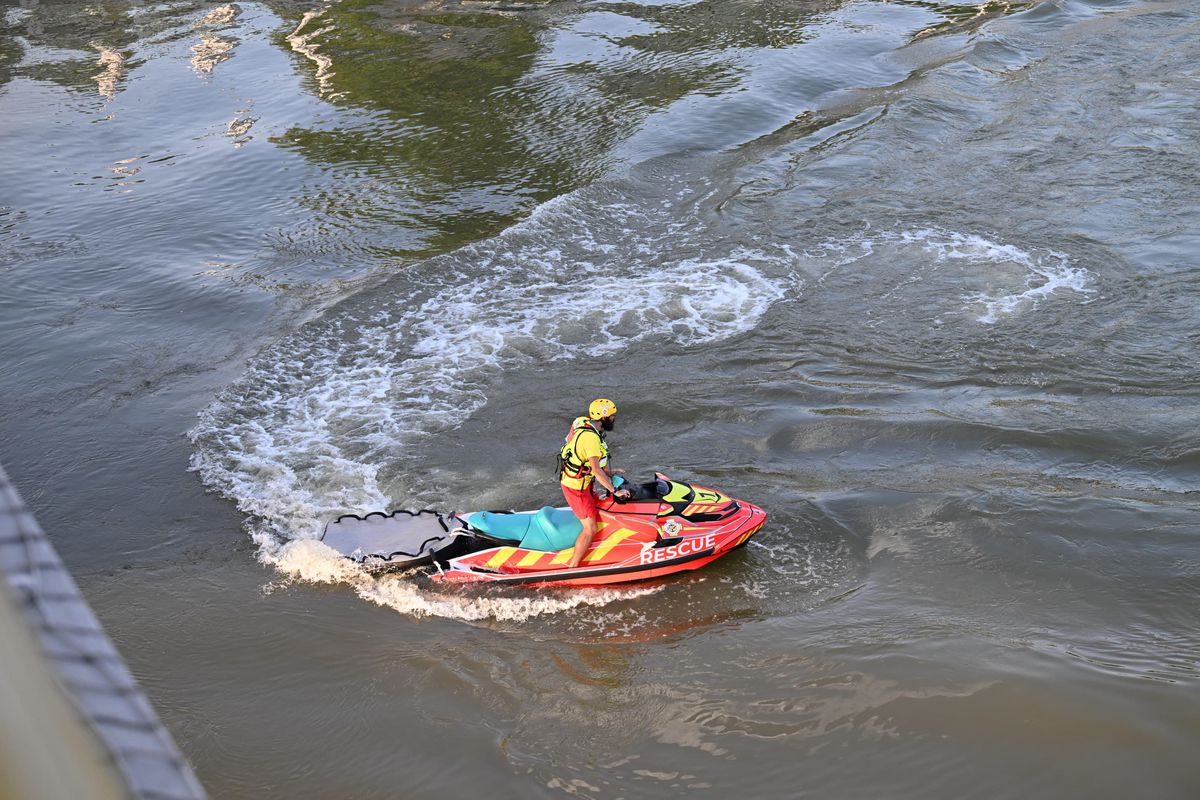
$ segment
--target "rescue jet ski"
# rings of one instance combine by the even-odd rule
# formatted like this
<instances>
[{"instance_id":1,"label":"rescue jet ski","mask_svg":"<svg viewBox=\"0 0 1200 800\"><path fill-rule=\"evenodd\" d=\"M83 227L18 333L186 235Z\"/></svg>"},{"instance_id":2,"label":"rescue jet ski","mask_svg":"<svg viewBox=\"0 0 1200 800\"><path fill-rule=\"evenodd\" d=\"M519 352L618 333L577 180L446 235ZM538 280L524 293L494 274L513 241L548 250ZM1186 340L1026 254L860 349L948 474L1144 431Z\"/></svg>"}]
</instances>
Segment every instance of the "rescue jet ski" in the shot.
<instances>
[{"instance_id":1,"label":"rescue jet ski","mask_svg":"<svg viewBox=\"0 0 1200 800\"><path fill-rule=\"evenodd\" d=\"M601 585L649 579L698 568L745 544L766 522L766 513L758 507L715 491L657 474L653 481L634 485L616 478L618 488L628 488L632 495L623 501L611 495L598 500L599 530L578 568L568 568L582 525L569 508L544 507L528 512L489 511L446 513L429 510L344 515L327 525L320 540L344 556L376 570L428 567L431 581L450 583Z\"/></svg>"}]
</instances>

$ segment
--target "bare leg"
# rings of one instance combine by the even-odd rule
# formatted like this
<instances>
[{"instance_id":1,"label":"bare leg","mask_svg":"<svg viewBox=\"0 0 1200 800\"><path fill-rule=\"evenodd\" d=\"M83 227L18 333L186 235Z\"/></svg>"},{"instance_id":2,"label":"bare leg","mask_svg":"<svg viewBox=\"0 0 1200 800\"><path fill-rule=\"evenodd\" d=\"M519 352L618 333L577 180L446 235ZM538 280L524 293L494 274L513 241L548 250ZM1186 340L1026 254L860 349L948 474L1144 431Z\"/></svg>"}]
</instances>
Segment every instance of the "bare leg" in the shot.
<instances>
[{"instance_id":1,"label":"bare leg","mask_svg":"<svg viewBox=\"0 0 1200 800\"><path fill-rule=\"evenodd\" d=\"M595 518L590 518L581 520L583 528L575 543L573 553L568 568L576 568L581 562L595 535L597 526Z\"/></svg>"}]
</instances>

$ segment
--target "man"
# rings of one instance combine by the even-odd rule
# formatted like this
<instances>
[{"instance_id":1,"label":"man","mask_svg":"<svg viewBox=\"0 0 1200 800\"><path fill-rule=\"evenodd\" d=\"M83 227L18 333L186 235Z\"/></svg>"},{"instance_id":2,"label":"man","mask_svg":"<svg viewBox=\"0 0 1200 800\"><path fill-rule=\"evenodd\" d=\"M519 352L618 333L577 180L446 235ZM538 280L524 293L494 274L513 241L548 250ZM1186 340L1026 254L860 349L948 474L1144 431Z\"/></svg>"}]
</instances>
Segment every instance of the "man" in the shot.
<instances>
[{"instance_id":1,"label":"man","mask_svg":"<svg viewBox=\"0 0 1200 800\"><path fill-rule=\"evenodd\" d=\"M559 456L559 472L562 491L571 509L581 521L583 528L576 541L568 568L575 568L580 564L597 531L599 518L593 486L594 481L619 498L627 498L631 495L627 489L616 490L612 481L612 474L620 474L621 470L608 470L609 450L604 435L614 428L617 407L613 401L601 398L590 403L588 416L575 418Z\"/></svg>"}]
</instances>

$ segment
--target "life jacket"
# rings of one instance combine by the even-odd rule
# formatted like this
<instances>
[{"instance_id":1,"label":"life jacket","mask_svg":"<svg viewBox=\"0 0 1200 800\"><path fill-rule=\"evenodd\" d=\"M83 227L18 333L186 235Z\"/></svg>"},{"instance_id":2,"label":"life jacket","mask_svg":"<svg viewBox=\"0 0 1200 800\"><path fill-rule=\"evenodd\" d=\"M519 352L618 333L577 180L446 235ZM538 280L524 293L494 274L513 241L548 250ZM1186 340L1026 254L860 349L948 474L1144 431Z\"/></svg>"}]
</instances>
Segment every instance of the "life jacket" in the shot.
<instances>
[{"instance_id":1,"label":"life jacket","mask_svg":"<svg viewBox=\"0 0 1200 800\"><path fill-rule=\"evenodd\" d=\"M609 450L602 430L598 424L587 417L582 416L575 419L572 423L558 457L557 475L562 483L578 482L580 486L571 488L586 488L594 478L590 464L581 457L577 451L580 438L589 433L593 433L599 437L601 453L600 465L606 468L609 457Z\"/></svg>"}]
</instances>

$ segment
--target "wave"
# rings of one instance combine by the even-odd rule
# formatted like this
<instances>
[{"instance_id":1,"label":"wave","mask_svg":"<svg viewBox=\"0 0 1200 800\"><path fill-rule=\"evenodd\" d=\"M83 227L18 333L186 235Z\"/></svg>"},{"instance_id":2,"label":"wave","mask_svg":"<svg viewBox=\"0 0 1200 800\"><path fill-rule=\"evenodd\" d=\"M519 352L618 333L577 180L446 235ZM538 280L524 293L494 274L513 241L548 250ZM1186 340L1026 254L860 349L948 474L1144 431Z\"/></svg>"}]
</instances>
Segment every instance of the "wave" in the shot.
<instances>
[{"instance_id":1,"label":"wave","mask_svg":"<svg viewBox=\"0 0 1200 800\"><path fill-rule=\"evenodd\" d=\"M350 586L361 599L416 617L438 617L470 622L523 622L536 617L558 614L582 608L607 606L615 602L639 598L658 592L662 586L642 586L619 588L551 589L502 593L484 593L451 589L443 591L427 591L403 574L374 575L317 541L310 539L281 542L271 535L259 535L260 560L287 576L268 587L271 591L293 582L321 584L335 583Z\"/></svg>"},{"instance_id":2,"label":"wave","mask_svg":"<svg viewBox=\"0 0 1200 800\"><path fill-rule=\"evenodd\" d=\"M920 229L899 234L902 241L919 245L941 262L961 262L969 264L991 264L1020 266L1026 271L1022 285L1014 288L962 293L961 299L968 304L983 306L983 313L977 318L980 323L993 324L1002 316L1014 313L1017 309L1062 290L1091 294L1092 274L1085 268L1073 266L1067 254L1049 249L1034 253L1010 244L997 243L982 236L932 229Z\"/></svg>"},{"instance_id":3,"label":"wave","mask_svg":"<svg viewBox=\"0 0 1200 800\"><path fill-rule=\"evenodd\" d=\"M882 306L898 304L911 308L917 298L923 306L932 303L937 312L945 316L956 312L974 315L975 321L987 325L1036 307L1040 301L1064 292L1086 295L1094 293L1095 275L1084 267L1075 265L1068 254L1046 247L1024 247L996 241L981 234L954 231L936 227L916 227L898 230L870 231L843 239L826 241L805 250L803 255L812 260L822 285L851 266L857 267L854 280L871 278L879 282L872 299ZM943 298L957 298L958 308L949 307ZM900 274L895 265L902 265Z\"/></svg>"},{"instance_id":4,"label":"wave","mask_svg":"<svg viewBox=\"0 0 1200 800\"><path fill-rule=\"evenodd\" d=\"M309 579L351 583L361 596L408 612L420 607L420 591L353 575L341 563L319 567L322 549L285 545L318 537L326 521L341 513L389 508L404 500L405 487L381 476L381 468L405 463L408 448L430 436L459 426L488 403L488 383L503 372L550 362L616 354L645 342L686 350L753 331L769 308L790 291L792 256L735 245L698 251L677 205L616 203L605 186L548 202L527 220L492 239L431 260L335 308L254 360L246 374L205 409L190 436L195 446L191 464L208 486L231 498L250 515L263 562Z\"/></svg>"}]
</instances>

